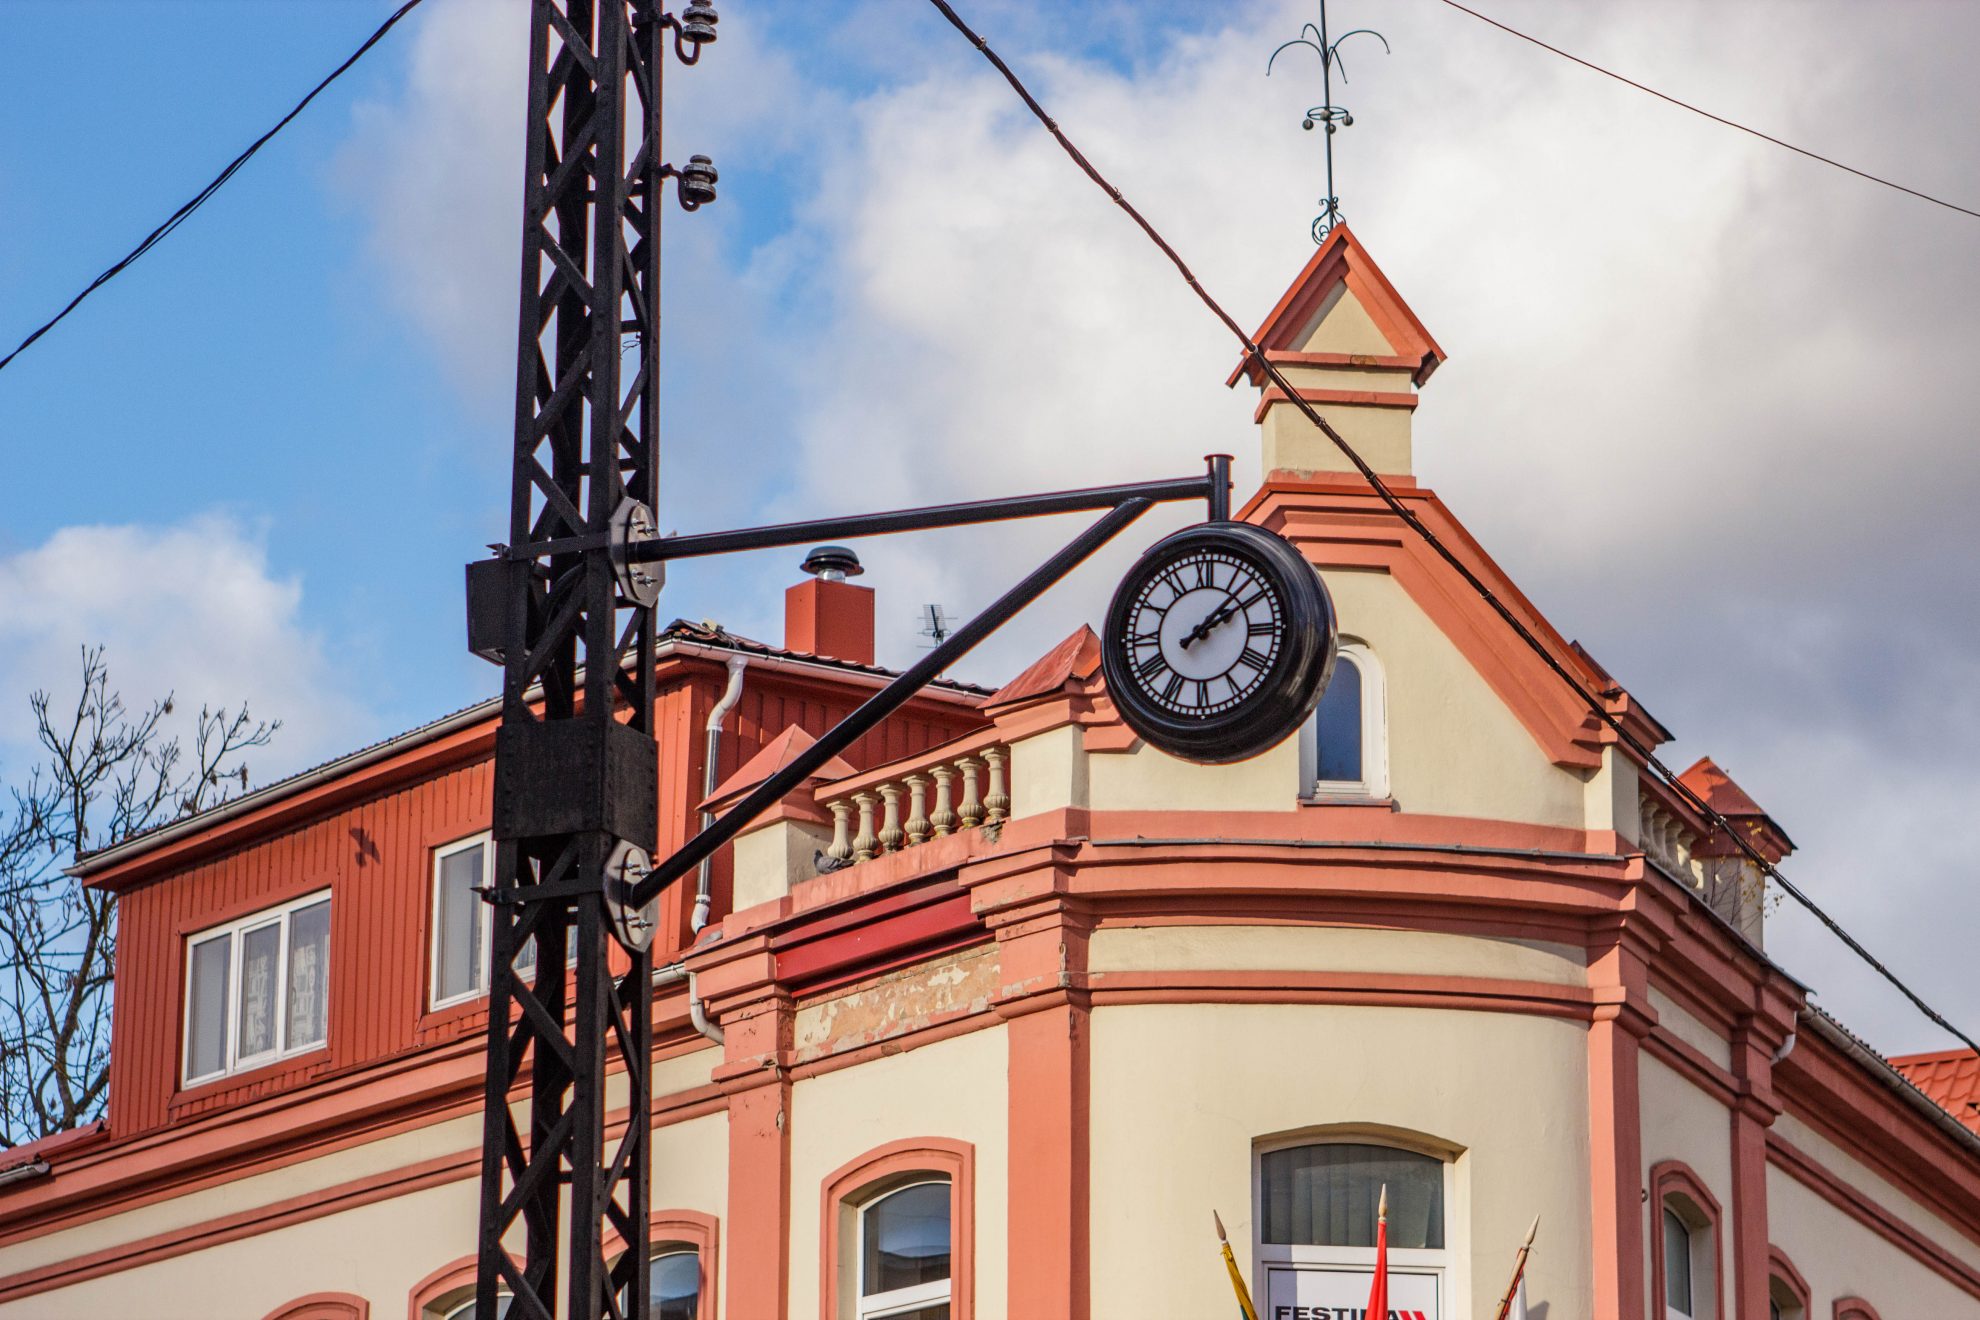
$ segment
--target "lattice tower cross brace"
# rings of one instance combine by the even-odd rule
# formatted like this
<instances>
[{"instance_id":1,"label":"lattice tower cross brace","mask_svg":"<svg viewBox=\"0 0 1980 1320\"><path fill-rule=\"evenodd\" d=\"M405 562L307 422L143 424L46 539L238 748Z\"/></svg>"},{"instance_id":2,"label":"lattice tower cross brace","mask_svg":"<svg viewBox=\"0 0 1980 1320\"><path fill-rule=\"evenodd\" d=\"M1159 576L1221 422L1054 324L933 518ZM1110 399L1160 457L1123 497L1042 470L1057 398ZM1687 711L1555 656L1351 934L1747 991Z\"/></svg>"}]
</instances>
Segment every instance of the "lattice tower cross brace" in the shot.
<instances>
[{"instance_id":1,"label":"lattice tower cross brace","mask_svg":"<svg viewBox=\"0 0 1980 1320\"><path fill-rule=\"evenodd\" d=\"M652 592L628 592L602 547L614 518L657 505L660 201L668 168L661 163L661 75L666 29L679 27L647 0L532 0L523 247L509 542L492 562L470 568L471 634L477 569L491 570L502 619L503 703L495 766L495 866L476 1308L479 1320L496 1320L498 1292L512 1293L509 1320L647 1316L650 1167L651 952L614 952L604 894L608 864L622 841L650 854L657 841L657 754L653 726L656 638ZM625 1077L628 1123L614 1142L606 1128L607 1058Z\"/></svg>"}]
</instances>

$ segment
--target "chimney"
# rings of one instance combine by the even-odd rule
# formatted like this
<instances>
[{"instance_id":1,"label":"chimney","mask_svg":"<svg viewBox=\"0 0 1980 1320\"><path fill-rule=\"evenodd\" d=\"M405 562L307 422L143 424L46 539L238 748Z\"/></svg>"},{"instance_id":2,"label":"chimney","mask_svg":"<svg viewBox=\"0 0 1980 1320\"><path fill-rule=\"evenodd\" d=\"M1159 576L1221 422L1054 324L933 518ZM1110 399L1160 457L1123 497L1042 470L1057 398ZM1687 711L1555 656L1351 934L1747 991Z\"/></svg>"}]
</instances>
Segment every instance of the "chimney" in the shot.
<instances>
[{"instance_id":1,"label":"chimney","mask_svg":"<svg viewBox=\"0 0 1980 1320\"><path fill-rule=\"evenodd\" d=\"M845 579L864 573L854 551L842 546L819 546L803 560L802 570L814 576L786 590L785 648L872 666L875 660L874 591L870 588L854 585Z\"/></svg>"},{"instance_id":2,"label":"chimney","mask_svg":"<svg viewBox=\"0 0 1980 1320\"><path fill-rule=\"evenodd\" d=\"M1344 224L1335 226L1254 335L1254 340L1301 398L1312 405L1380 475L1412 475L1411 419L1420 387L1443 360L1443 352ZM1230 375L1230 385L1246 377L1261 393L1255 420L1261 425L1264 471L1297 475L1354 470L1346 457L1255 364L1247 359Z\"/></svg>"}]
</instances>

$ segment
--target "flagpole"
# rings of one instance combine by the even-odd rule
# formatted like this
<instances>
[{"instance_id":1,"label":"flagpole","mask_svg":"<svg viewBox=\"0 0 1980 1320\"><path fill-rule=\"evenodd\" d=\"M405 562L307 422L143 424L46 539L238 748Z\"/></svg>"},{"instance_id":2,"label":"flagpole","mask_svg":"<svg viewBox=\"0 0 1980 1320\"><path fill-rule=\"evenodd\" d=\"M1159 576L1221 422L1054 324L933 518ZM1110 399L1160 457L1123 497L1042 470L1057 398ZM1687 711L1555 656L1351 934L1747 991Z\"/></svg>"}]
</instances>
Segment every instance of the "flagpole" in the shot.
<instances>
[{"instance_id":1,"label":"flagpole","mask_svg":"<svg viewBox=\"0 0 1980 1320\"><path fill-rule=\"evenodd\" d=\"M1386 1320L1389 1314L1388 1299L1386 1213L1387 1188L1382 1184L1378 1206L1378 1220L1375 1249L1376 1253L1375 1268L1366 1314L1367 1320Z\"/></svg>"},{"instance_id":2,"label":"flagpole","mask_svg":"<svg viewBox=\"0 0 1980 1320\"><path fill-rule=\"evenodd\" d=\"M1236 1263L1220 1217L1213 1208L1213 1219L1221 1246L1222 1256L1243 1315L1246 1320L1259 1320L1242 1275Z\"/></svg>"},{"instance_id":3,"label":"flagpole","mask_svg":"<svg viewBox=\"0 0 1980 1320\"><path fill-rule=\"evenodd\" d=\"M1530 1251L1536 1236L1539 1219L1537 1214L1517 1255L1511 1282L1503 1297L1495 1314L1495 1320L1508 1320L1515 1299L1519 1292Z\"/></svg>"}]
</instances>

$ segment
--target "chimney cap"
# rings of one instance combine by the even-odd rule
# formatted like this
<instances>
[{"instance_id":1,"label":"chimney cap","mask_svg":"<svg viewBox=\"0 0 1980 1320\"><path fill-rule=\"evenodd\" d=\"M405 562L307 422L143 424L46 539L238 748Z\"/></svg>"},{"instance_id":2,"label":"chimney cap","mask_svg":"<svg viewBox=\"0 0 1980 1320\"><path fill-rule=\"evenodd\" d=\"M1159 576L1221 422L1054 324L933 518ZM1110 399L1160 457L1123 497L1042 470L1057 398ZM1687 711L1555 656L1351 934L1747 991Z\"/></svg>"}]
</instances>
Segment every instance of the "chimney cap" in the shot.
<instances>
[{"instance_id":1,"label":"chimney cap","mask_svg":"<svg viewBox=\"0 0 1980 1320\"><path fill-rule=\"evenodd\" d=\"M824 545L815 548L807 555L800 568L804 571L824 581L838 581L863 574L864 570L856 554L849 547L834 545Z\"/></svg>"}]
</instances>

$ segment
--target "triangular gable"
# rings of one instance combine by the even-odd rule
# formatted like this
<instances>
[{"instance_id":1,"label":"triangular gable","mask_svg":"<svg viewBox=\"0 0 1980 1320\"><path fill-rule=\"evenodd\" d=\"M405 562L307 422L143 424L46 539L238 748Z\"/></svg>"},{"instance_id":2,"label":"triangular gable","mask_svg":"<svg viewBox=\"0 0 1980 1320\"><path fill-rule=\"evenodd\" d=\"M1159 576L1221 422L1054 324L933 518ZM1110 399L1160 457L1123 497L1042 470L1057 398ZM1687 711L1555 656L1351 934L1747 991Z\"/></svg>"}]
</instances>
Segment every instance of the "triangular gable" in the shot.
<instances>
[{"instance_id":1,"label":"triangular gable","mask_svg":"<svg viewBox=\"0 0 1980 1320\"><path fill-rule=\"evenodd\" d=\"M986 710L1037 697L1062 693L1070 685L1090 678L1100 669L1101 647L1098 637L1088 625L1083 625L992 695L985 703Z\"/></svg>"},{"instance_id":2,"label":"triangular gable","mask_svg":"<svg viewBox=\"0 0 1980 1320\"><path fill-rule=\"evenodd\" d=\"M1419 387L1445 358L1444 352L1345 224L1335 226L1251 337L1271 360L1296 363L1345 365L1360 357L1369 365L1407 367ZM1348 347L1332 352L1308 352L1314 328L1332 318L1350 316L1358 309L1380 337L1381 345L1350 340ZM1249 375L1254 385L1261 384L1261 374L1247 356L1227 379L1228 386ZM1351 296L1352 307L1340 305Z\"/></svg>"},{"instance_id":3,"label":"triangular gable","mask_svg":"<svg viewBox=\"0 0 1980 1320\"><path fill-rule=\"evenodd\" d=\"M722 804L736 799L766 781L816 742L815 738L797 725L791 725L735 772L699 805L700 810L715 810ZM808 778L812 781L847 777L857 773L856 769L841 758L834 756Z\"/></svg>"}]
</instances>

